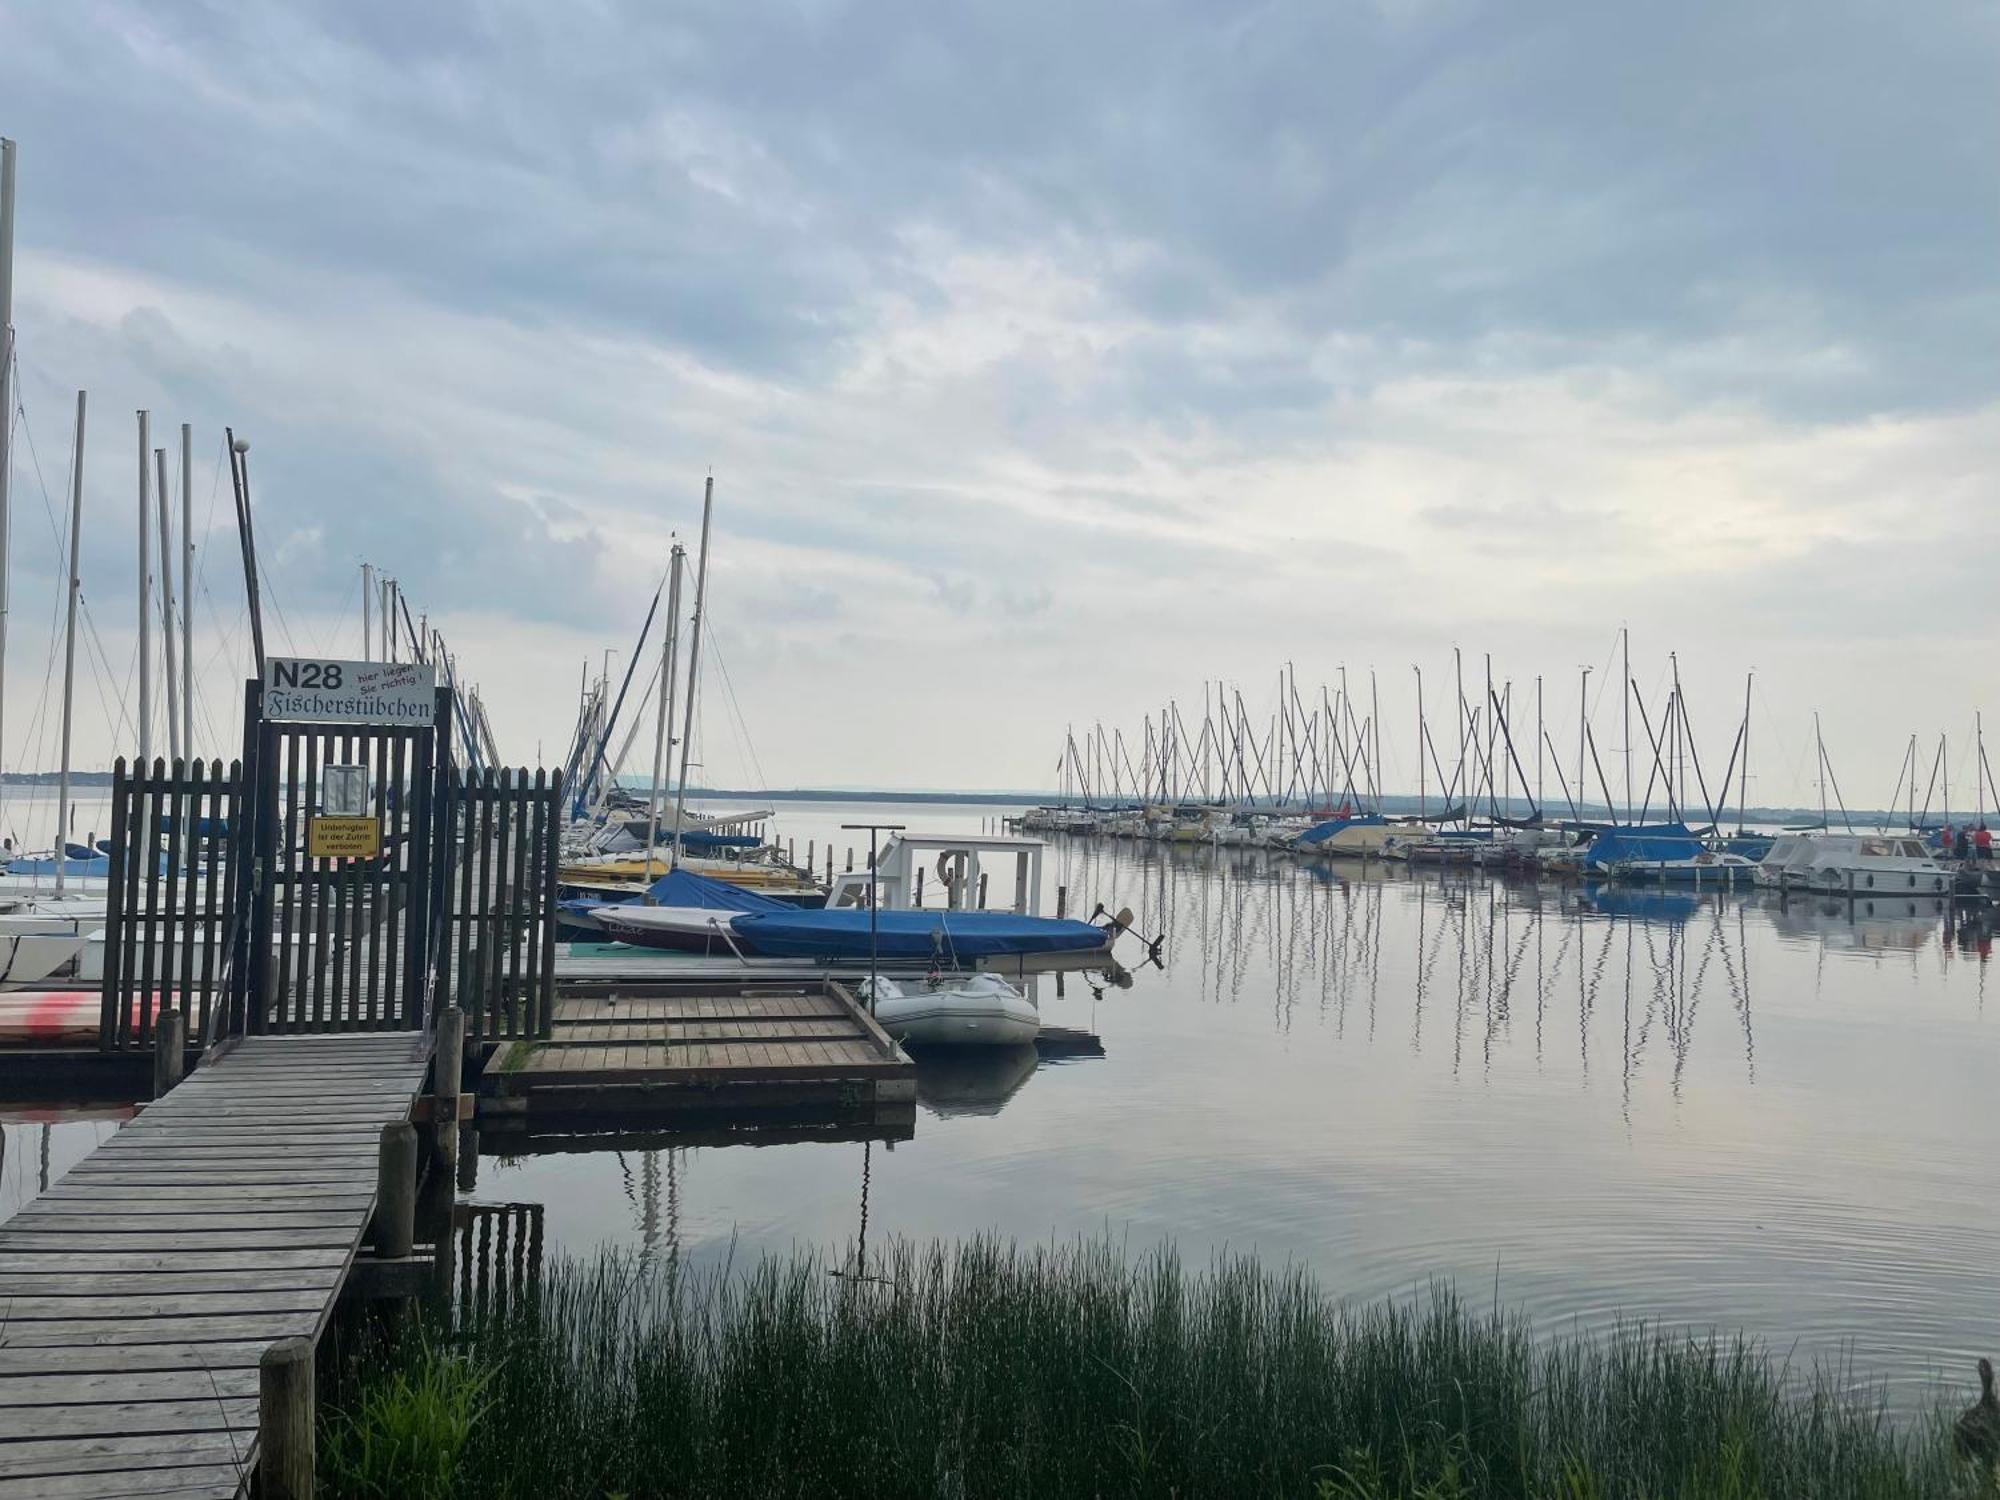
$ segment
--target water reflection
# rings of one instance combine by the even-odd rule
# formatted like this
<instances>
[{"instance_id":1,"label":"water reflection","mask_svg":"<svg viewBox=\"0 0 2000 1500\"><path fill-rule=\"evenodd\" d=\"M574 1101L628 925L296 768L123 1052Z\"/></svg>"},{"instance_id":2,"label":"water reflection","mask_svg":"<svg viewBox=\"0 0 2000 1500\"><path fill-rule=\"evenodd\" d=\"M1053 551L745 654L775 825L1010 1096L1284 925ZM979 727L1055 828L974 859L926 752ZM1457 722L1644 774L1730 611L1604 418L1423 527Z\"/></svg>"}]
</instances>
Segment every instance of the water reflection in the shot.
<instances>
[{"instance_id":1,"label":"water reflection","mask_svg":"<svg viewBox=\"0 0 2000 1500\"><path fill-rule=\"evenodd\" d=\"M1460 871L1413 872L1394 865L1305 864L1251 850L1169 845L1079 846L1065 851L1059 874L1094 900L1116 891L1133 899L1137 927L1163 930L1175 979L1208 1004L1267 1003L1280 1033L1309 1021L1372 1045L1389 1010L1413 1052L1445 1048L1452 1075L1490 1067L1503 1048L1528 1045L1537 1064L1548 1063L1552 1049L1573 1053L1578 1083L1589 1084L1598 1052L1591 1033L1615 1006L1617 1072L1625 1090L1648 1068L1662 1069L1675 1096L1684 1088L1701 1011L1727 1008L1743 1078L1756 1082L1755 950L1771 938L1810 945L1818 964L1832 957L1914 958L1928 951L1978 959L1980 1000L1995 924L1991 905L1922 897L1852 901L1756 890L1713 891L1513 880Z\"/></svg>"},{"instance_id":2,"label":"water reflection","mask_svg":"<svg viewBox=\"0 0 2000 1500\"><path fill-rule=\"evenodd\" d=\"M934 1050L917 1057L917 1098L920 1106L939 1118L997 1114L1033 1077L1041 1058L1033 1041L1002 1047L966 1047Z\"/></svg>"}]
</instances>

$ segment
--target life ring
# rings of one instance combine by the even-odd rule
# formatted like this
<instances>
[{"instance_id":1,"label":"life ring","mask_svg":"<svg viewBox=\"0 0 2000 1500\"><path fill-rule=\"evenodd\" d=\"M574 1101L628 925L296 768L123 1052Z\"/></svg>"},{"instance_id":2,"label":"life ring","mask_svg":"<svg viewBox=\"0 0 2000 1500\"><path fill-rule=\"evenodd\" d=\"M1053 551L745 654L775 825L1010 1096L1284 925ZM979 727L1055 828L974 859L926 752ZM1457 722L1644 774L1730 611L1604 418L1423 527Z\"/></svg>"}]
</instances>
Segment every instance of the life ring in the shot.
<instances>
[{"instance_id":1,"label":"life ring","mask_svg":"<svg viewBox=\"0 0 2000 1500\"><path fill-rule=\"evenodd\" d=\"M955 888L962 890L969 873L970 856L966 850L947 850L940 853L935 866L936 875L948 893Z\"/></svg>"}]
</instances>

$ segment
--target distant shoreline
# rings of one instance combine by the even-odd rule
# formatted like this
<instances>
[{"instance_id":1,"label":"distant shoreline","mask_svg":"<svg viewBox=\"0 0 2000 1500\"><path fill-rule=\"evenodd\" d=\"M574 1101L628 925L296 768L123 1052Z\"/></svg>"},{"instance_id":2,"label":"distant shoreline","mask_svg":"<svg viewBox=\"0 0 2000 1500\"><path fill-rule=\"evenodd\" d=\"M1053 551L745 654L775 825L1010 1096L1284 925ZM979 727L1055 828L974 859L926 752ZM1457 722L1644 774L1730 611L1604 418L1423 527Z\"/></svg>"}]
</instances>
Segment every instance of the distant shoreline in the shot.
<instances>
[{"instance_id":1,"label":"distant shoreline","mask_svg":"<svg viewBox=\"0 0 2000 1500\"><path fill-rule=\"evenodd\" d=\"M957 791L831 788L743 789L694 787L687 794L694 799L788 803L890 803L918 805L1033 806L1087 806L1084 798L1043 791ZM1750 825L1818 824L1817 809L1756 807L1748 809L1743 820ZM1846 816L1860 832L1885 823L1897 827L1908 817L1905 810L1853 809ZM58 784L57 772L7 772L0 776L0 786L53 790ZM113 777L110 771L72 771L70 789L110 789ZM1421 809L1415 796L1384 796L1377 802L1381 812L1410 815ZM1502 804L1503 816L1526 818L1531 806L1518 798ZM1611 821L1611 815L1602 805L1586 804L1581 811L1585 821ZM1552 803L1544 811L1551 821L1565 821L1570 813L1566 805ZM1656 807L1645 813L1648 822L1667 822L1665 810ZM1683 819L1698 828L1707 822L1697 811ZM1734 809L1725 807L1722 824L1734 826ZM1943 820L1942 812L1933 809L1927 820L1933 826ZM1841 814L1836 810L1829 815L1832 826L1841 827ZM1471 809L1476 817L1483 817L1487 810L1483 802ZM1963 809L1951 813L1954 824L1967 816ZM1437 798L1429 800L1428 810L1438 810ZM1134 799L1121 798L1121 805L1131 805ZM641 790L627 781L626 790Z\"/></svg>"}]
</instances>

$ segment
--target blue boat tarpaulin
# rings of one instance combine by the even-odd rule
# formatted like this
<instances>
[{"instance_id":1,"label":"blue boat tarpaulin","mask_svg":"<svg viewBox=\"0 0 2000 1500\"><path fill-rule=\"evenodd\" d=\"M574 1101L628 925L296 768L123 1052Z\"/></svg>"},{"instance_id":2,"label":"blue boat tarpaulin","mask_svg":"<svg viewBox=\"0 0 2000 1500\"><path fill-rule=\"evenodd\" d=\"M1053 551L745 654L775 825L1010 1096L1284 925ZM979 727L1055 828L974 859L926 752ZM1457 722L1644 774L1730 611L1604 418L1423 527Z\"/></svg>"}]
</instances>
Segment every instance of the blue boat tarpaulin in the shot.
<instances>
[{"instance_id":1,"label":"blue boat tarpaulin","mask_svg":"<svg viewBox=\"0 0 2000 1500\"><path fill-rule=\"evenodd\" d=\"M676 869L656 881L647 892L650 904L671 907L690 907L741 912L790 912L793 907L751 889L683 869Z\"/></svg>"},{"instance_id":2,"label":"blue boat tarpaulin","mask_svg":"<svg viewBox=\"0 0 2000 1500\"><path fill-rule=\"evenodd\" d=\"M1690 862L1702 849L1702 843L1682 822L1654 825L1637 825L1606 830L1598 834L1589 845L1585 862L1589 869L1603 869L1615 862L1629 860L1650 863Z\"/></svg>"},{"instance_id":3,"label":"blue boat tarpaulin","mask_svg":"<svg viewBox=\"0 0 2000 1500\"><path fill-rule=\"evenodd\" d=\"M1316 825L1298 836L1296 842L1301 845L1316 844L1334 836L1346 828L1384 826L1387 820L1376 814L1364 814L1334 819Z\"/></svg>"},{"instance_id":4,"label":"blue boat tarpaulin","mask_svg":"<svg viewBox=\"0 0 2000 1500\"><path fill-rule=\"evenodd\" d=\"M787 912L794 908L758 892L683 869L675 869L660 877L644 894L612 896L594 895L567 899L558 903L561 910L580 916L601 908L644 903L658 906L707 909L740 913Z\"/></svg>"},{"instance_id":5,"label":"blue boat tarpaulin","mask_svg":"<svg viewBox=\"0 0 2000 1500\"><path fill-rule=\"evenodd\" d=\"M877 912L876 946L880 957L922 961L937 956L947 961L1042 953L1089 952L1106 946L1106 931L1088 922L1017 915L1013 913L888 910ZM788 910L737 917L730 925L748 950L761 956L830 959L867 959L871 949L870 912L861 908L843 908L835 910Z\"/></svg>"}]
</instances>

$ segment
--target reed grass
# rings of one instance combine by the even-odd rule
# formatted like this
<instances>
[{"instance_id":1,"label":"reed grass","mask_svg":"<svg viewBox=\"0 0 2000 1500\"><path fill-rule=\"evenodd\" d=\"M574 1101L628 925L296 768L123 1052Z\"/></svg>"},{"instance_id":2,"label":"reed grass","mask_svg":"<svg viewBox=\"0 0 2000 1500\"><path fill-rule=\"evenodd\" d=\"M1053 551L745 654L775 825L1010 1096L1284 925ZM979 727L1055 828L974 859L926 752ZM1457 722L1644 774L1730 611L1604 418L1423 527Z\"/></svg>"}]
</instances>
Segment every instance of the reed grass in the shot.
<instances>
[{"instance_id":1,"label":"reed grass","mask_svg":"<svg viewBox=\"0 0 2000 1500\"><path fill-rule=\"evenodd\" d=\"M1950 1455L1941 1416L1898 1428L1872 1403L1844 1399L1829 1371L1801 1380L1748 1340L1685 1338L1642 1327L1538 1340L1516 1316L1476 1313L1443 1287L1411 1304L1339 1305L1305 1273L1234 1258L1191 1273L1168 1251L1131 1263L1103 1243L1021 1249L983 1240L925 1247L896 1244L860 1278L803 1252L740 1271L685 1276L616 1256L552 1265L537 1294L466 1332L431 1328L387 1346L349 1350L330 1377L321 1460L326 1491L340 1500L393 1495L538 1500L674 1497L1296 1496L1322 1500L1541 1500L1927 1500L1982 1492Z\"/></svg>"}]
</instances>

